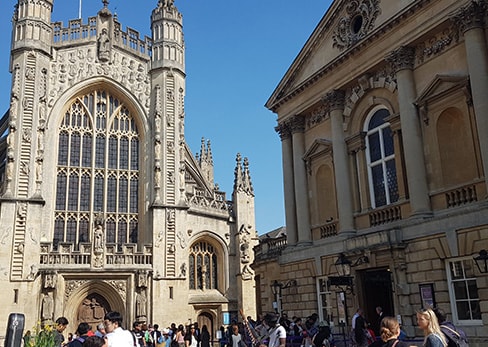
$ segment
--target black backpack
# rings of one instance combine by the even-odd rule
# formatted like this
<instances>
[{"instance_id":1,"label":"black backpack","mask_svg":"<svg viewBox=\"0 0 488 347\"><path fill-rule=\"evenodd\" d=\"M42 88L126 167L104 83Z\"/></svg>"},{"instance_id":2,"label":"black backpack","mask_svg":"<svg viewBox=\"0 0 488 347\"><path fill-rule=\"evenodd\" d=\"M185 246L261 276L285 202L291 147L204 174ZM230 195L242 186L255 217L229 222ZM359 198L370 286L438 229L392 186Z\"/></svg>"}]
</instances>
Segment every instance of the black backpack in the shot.
<instances>
[{"instance_id":1,"label":"black backpack","mask_svg":"<svg viewBox=\"0 0 488 347\"><path fill-rule=\"evenodd\" d=\"M445 325L441 325L441 330L444 334L446 337L448 341L448 343L447 347L469 347L469 345L468 341L455 330L450 328L449 327Z\"/></svg>"}]
</instances>

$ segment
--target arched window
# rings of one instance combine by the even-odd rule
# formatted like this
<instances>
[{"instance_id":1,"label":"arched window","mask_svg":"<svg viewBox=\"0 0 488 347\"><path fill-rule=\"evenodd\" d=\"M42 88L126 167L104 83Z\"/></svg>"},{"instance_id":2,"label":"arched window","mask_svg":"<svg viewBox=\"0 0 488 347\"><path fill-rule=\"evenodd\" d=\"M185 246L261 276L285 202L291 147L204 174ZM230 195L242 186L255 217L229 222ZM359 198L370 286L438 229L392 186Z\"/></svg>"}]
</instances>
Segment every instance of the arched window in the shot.
<instances>
[{"instance_id":1,"label":"arched window","mask_svg":"<svg viewBox=\"0 0 488 347\"><path fill-rule=\"evenodd\" d=\"M209 243L205 241L199 241L190 248L189 263L189 289L199 289L203 290L208 289L218 289L218 257L215 248Z\"/></svg>"},{"instance_id":2,"label":"arched window","mask_svg":"<svg viewBox=\"0 0 488 347\"><path fill-rule=\"evenodd\" d=\"M105 238L107 243L117 243L119 251L124 243L137 242L138 224L139 135L135 122L129 111L120 100L106 91L97 90L78 98L68 108L60 125L59 131L55 215L55 227L53 243L56 249L59 242L73 242L77 248L79 242L89 242L89 235L96 215L101 214L105 220Z\"/></svg>"},{"instance_id":3,"label":"arched window","mask_svg":"<svg viewBox=\"0 0 488 347\"><path fill-rule=\"evenodd\" d=\"M377 107L372 112L368 120L365 125L365 131L367 132L366 143L367 148L366 152L368 167L368 174L372 207L375 208L389 204L397 201L399 196L395 162L394 146L390 124L385 119L391 115L385 107Z\"/></svg>"}]
</instances>

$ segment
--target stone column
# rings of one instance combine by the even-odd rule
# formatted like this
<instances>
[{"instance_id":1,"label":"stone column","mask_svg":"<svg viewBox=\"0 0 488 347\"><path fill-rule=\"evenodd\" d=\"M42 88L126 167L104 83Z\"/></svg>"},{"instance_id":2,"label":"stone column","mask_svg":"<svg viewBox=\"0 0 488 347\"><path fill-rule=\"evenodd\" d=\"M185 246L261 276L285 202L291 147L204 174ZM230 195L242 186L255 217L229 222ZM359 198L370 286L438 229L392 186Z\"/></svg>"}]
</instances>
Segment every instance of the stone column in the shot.
<instances>
[{"instance_id":1,"label":"stone column","mask_svg":"<svg viewBox=\"0 0 488 347\"><path fill-rule=\"evenodd\" d=\"M293 158L293 164L296 211L298 238L298 245L305 245L311 243L311 238L310 219L308 193L308 188L305 162L303 158L305 151L305 141L304 137L305 123L305 118L301 116L295 116L290 120L290 125L292 136Z\"/></svg>"},{"instance_id":2,"label":"stone column","mask_svg":"<svg viewBox=\"0 0 488 347\"><path fill-rule=\"evenodd\" d=\"M343 115L345 99L345 93L341 90L333 90L325 95L323 101L327 106L330 113L331 123L334 167L338 212L340 228L338 232L341 234L354 232L354 221L353 214L352 193L348 157L346 144L344 139L343 120Z\"/></svg>"},{"instance_id":3,"label":"stone column","mask_svg":"<svg viewBox=\"0 0 488 347\"><path fill-rule=\"evenodd\" d=\"M364 152L366 148L365 142L366 132L359 132L359 133L346 139L346 142L350 158L350 164L354 174L354 183L352 189L354 211L363 212L368 208L368 194L365 193L368 186L368 169L366 161L366 156Z\"/></svg>"},{"instance_id":4,"label":"stone column","mask_svg":"<svg viewBox=\"0 0 488 347\"><path fill-rule=\"evenodd\" d=\"M274 129L279 133L282 143L282 156L283 176L284 192L285 214L286 223L287 243L290 247L296 245L298 239L297 228L295 193L294 181L293 158L293 152L290 128L285 124L281 123Z\"/></svg>"},{"instance_id":5,"label":"stone column","mask_svg":"<svg viewBox=\"0 0 488 347\"><path fill-rule=\"evenodd\" d=\"M420 125L416 107L414 103L416 98L416 92L413 74L415 51L412 47L402 46L389 54L386 59L391 65L396 74L398 87L398 94L403 145L405 153L405 162L412 216L422 217L431 214L430 200L428 190L427 179L423 149L423 144ZM401 160L399 152L397 160Z\"/></svg>"},{"instance_id":6,"label":"stone column","mask_svg":"<svg viewBox=\"0 0 488 347\"><path fill-rule=\"evenodd\" d=\"M485 180L488 189L488 100L487 96L488 88L488 56L487 39L485 35L485 17L487 10L487 4L483 1L476 2L472 1L466 6L458 10L451 19L455 23L460 26L460 30L464 33L467 62L469 72L472 96L478 134L479 143Z\"/></svg>"}]
</instances>

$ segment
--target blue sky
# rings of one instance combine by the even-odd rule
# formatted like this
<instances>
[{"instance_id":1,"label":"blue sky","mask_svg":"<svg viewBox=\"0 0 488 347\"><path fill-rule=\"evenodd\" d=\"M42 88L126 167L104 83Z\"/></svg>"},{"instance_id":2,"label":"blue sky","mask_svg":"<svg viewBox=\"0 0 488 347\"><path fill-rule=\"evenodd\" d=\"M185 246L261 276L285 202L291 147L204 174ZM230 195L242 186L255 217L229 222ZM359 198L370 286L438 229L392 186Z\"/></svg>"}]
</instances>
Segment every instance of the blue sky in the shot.
<instances>
[{"instance_id":1,"label":"blue sky","mask_svg":"<svg viewBox=\"0 0 488 347\"><path fill-rule=\"evenodd\" d=\"M232 192L236 153L248 158L251 176L255 193L256 227L259 235L285 225L281 153L281 141L274 129L276 125L276 115L263 106L330 5L331 0L175 0L175 4L183 15L186 50L186 93L185 106L186 112L185 137L194 154L199 151L202 137L210 141L213 155L215 180L230 200ZM110 0L109 9L117 14L124 31L129 27L138 31L142 37L150 35L150 15L158 0ZM0 114L4 114L8 108L11 76L8 70L12 13L17 0L3 0L0 15L0 70ZM80 0L54 0L53 21L62 21L66 27L69 19L78 18ZM102 7L102 0L82 0L82 19L86 25L88 16L94 16Z\"/></svg>"}]
</instances>

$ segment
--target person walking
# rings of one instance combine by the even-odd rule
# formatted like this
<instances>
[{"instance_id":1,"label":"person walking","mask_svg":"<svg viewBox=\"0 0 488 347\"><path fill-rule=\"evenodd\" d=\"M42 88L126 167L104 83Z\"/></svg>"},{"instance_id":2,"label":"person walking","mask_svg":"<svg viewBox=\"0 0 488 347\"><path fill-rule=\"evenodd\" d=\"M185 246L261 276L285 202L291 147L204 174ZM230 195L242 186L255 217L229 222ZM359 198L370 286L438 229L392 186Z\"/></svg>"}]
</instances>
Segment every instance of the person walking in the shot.
<instances>
[{"instance_id":1,"label":"person walking","mask_svg":"<svg viewBox=\"0 0 488 347\"><path fill-rule=\"evenodd\" d=\"M460 329L455 327L453 323L447 320L447 316L444 310L438 308L434 308L433 310L437 318L442 332L446 338L448 343L448 347L459 347L457 346L467 347L469 346L468 339L464 331Z\"/></svg>"},{"instance_id":2,"label":"person walking","mask_svg":"<svg viewBox=\"0 0 488 347\"><path fill-rule=\"evenodd\" d=\"M200 337L200 347L210 347L210 334L208 330L207 325L203 325L201 330Z\"/></svg>"},{"instance_id":3,"label":"person walking","mask_svg":"<svg viewBox=\"0 0 488 347\"><path fill-rule=\"evenodd\" d=\"M395 317L386 316L382 318L380 325L380 334L381 340L376 341L369 345L371 347L381 346L384 347L410 347L410 345L403 341L399 340L400 332L401 331L399 322Z\"/></svg>"},{"instance_id":4,"label":"person walking","mask_svg":"<svg viewBox=\"0 0 488 347\"><path fill-rule=\"evenodd\" d=\"M447 347L447 342L445 337L441 330L436 316L432 309L428 308L416 312L417 319L417 323L420 329L423 330L425 338L424 337L423 347Z\"/></svg>"}]
</instances>

